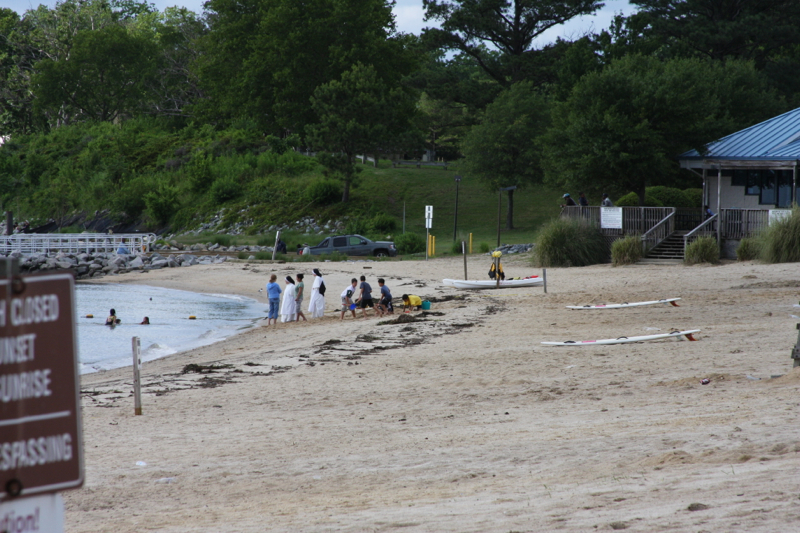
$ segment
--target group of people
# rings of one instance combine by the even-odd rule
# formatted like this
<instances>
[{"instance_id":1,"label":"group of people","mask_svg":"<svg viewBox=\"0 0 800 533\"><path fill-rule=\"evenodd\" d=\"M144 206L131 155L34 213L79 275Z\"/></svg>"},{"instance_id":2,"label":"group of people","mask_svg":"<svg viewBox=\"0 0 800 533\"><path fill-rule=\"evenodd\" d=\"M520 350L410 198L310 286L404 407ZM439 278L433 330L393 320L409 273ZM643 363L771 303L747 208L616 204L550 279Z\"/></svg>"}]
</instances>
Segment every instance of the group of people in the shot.
<instances>
[{"instance_id":1,"label":"group of people","mask_svg":"<svg viewBox=\"0 0 800 533\"><path fill-rule=\"evenodd\" d=\"M280 315L281 322L303 321L307 320L301 308L305 295L304 273L296 274L297 281L291 276L285 276L283 290L277 282L277 276L272 274L266 287L269 304L267 325L276 324ZM360 279L352 278L350 284L341 292L341 307L340 320L343 320L348 311L352 314L353 318L357 318L356 310L361 309L363 318L367 318L367 308L373 309L378 317L394 313L393 297L383 278L378 279L379 292L377 299L373 297L373 290L363 274ZM312 270L314 276L308 308L312 318L319 318L323 316L325 303L324 297L326 289L323 277L318 268ZM405 309L420 309L422 304L421 297L405 294L402 297Z\"/></svg>"},{"instance_id":2,"label":"group of people","mask_svg":"<svg viewBox=\"0 0 800 533\"><path fill-rule=\"evenodd\" d=\"M111 326L112 328L121 323L121 319L118 318L116 314L116 309L112 308L109 315L106 319L105 324L107 326ZM140 324L141 325L150 325L150 321L148 316L145 316Z\"/></svg>"},{"instance_id":3,"label":"group of people","mask_svg":"<svg viewBox=\"0 0 800 533\"><path fill-rule=\"evenodd\" d=\"M564 202L561 206L562 208L570 206L575 206L579 205L582 207L588 207L589 205L588 200L583 192L579 192L578 204L574 201L569 193L565 193L562 198ZM613 207L614 205L606 193L603 193L602 196L601 207Z\"/></svg>"},{"instance_id":4,"label":"group of people","mask_svg":"<svg viewBox=\"0 0 800 533\"><path fill-rule=\"evenodd\" d=\"M283 322L288 322L300 320L307 321L302 311L302 304L306 295L304 279L304 274L299 273L296 275L297 281L291 276L285 276L283 290L277 282L277 276L272 274L266 287L269 304L268 325L277 323L279 313ZM314 279L311 289L311 296L309 301L308 310L312 318L322 317L324 313L324 295L326 290L323 277L318 268L313 269ZM283 294L283 298L281 302L281 294Z\"/></svg>"}]
</instances>

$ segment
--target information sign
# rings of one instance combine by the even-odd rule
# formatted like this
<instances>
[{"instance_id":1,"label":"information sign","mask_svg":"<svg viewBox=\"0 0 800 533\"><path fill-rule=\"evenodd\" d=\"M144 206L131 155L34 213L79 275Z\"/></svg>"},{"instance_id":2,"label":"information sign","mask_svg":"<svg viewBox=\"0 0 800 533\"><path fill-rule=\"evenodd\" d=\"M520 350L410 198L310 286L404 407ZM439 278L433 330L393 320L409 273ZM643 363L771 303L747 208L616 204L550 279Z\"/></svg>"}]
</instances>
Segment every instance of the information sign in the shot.
<instances>
[{"instance_id":1,"label":"information sign","mask_svg":"<svg viewBox=\"0 0 800 533\"><path fill-rule=\"evenodd\" d=\"M790 217L792 212L791 209L770 209L768 216L768 224L771 225L776 222L784 219Z\"/></svg>"},{"instance_id":2,"label":"information sign","mask_svg":"<svg viewBox=\"0 0 800 533\"><path fill-rule=\"evenodd\" d=\"M432 227L433 210L433 206L425 206L425 225L426 229L431 229Z\"/></svg>"},{"instance_id":3,"label":"information sign","mask_svg":"<svg viewBox=\"0 0 800 533\"><path fill-rule=\"evenodd\" d=\"M623 229L623 209L620 207L601 207L601 228L608 229Z\"/></svg>"},{"instance_id":4,"label":"information sign","mask_svg":"<svg viewBox=\"0 0 800 533\"><path fill-rule=\"evenodd\" d=\"M11 497L23 497L81 487L83 481L83 449L79 394L79 379L75 331L74 278L68 273L0 279L0 500L5 501Z\"/></svg>"}]
</instances>

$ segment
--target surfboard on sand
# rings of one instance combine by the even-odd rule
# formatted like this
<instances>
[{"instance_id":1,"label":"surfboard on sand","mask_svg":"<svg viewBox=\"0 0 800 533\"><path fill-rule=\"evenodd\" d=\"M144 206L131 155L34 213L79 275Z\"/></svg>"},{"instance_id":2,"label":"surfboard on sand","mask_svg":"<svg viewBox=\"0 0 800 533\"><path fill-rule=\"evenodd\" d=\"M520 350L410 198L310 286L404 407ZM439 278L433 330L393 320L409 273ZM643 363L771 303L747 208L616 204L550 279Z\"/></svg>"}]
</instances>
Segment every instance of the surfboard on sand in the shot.
<instances>
[{"instance_id":1,"label":"surfboard on sand","mask_svg":"<svg viewBox=\"0 0 800 533\"><path fill-rule=\"evenodd\" d=\"M588 340L584 341L545 342L540 343L544 345L559 346L576 346L599 345L607 345L640 342L668 338L679 338L684 335L690 341L696 341L692 334L701 331L698 329L693 330L673 331L669 333L629 337L621 337L614 339Z\"/></svg>"},{"instance_id":2,"label":"surfboard on sand","mask_svg":"<svg viewBox=\"0 0 800 533\"><path fill-rule=\"evenodd\" d=\"M634 302L628 303L628 302L617 304L601 304L595 305L573 306L565 306L570 309L614 309L659 304L670 304L673 306L678 307L680 306L674 302L682 298L671 298L667 299L664 299L652 301Z\"/></svg>"}]
</instances>

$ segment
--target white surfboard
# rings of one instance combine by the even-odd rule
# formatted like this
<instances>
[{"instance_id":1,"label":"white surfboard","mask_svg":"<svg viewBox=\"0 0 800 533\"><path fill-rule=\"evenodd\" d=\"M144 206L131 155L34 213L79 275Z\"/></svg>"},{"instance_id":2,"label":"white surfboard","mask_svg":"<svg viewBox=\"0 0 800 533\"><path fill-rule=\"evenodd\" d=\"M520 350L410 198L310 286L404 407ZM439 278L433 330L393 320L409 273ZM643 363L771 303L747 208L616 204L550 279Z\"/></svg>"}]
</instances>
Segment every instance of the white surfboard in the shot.
<instances>
[{"instance_id":1,"label":"white surfboard","mask_svg":"<svg viewBox=\"0 0 800 533\"><path fill-rule=\"evenodd\" d=\"M540 343L544 345L559 346L576 346L599 345L606 345L639 342L668 338L679 338L684 335L688 340L693 341L697 340L691 335L700 331L698 328L694 330L676 331L668 333L651 335L628 337L621 337L614 339L588 340L584 341L545 342Z\"/></svg>"},{"instance_id":2,"label":"white surfboard","mask_svg":"<svg viewBox=\"0 0 800 533\"><path fill-rule=\"evenodd\" d=\"M450 279L443 279L443 285L446 286L454 286L454 281L456 280Z\"/></svg>"},{"instance_id":3,"label":"white surfboard","mask_svg":"<svg viewBox=\"0 0 800 533\"><path fill-rule=\"evenodd\" d=\"M668 299L661 299L661 300L625 303L615 304L603 304L579 306L565 306L570 309L614 309L632 307L650 305L662 303L663 305L668 303L678 308L679 304L673 303L682 298L670 298Z\"/></svg>"}]
</instances>

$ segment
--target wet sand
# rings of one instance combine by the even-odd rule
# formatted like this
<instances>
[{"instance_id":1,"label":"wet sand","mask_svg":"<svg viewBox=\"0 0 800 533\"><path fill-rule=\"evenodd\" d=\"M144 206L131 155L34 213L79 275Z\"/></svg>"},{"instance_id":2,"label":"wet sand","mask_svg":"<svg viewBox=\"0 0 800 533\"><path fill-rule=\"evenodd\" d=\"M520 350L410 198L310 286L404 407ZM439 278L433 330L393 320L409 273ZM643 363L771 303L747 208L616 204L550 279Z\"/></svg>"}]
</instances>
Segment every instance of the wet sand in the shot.
<instances>
[{"instance_id":1,"label":"wet sand","mask_svg":"<svg viewBox=\"0 0 800 533\"><path fill-rule=\"evenodd\" d=\"M720 266L649 266L548 269L548 294L539 288L475 292L444 288L442 278L463 278L463 261L457 259L281 265L231 263L105 277L101 282L145 284L201 292L232 292L266 301L258 292L273 271L280 277L297 271L322 268L328 289L326 318L252 329L214 345L171 356L143 365L144 416L134 416L131 368L82 375L86 476L85 488L64 493L68 532L454 531L792 531L800 519L799 369L792 370L791 350L797 339L792 304L800 301L800 270L797 264L726 263ZM396 298L406 291L433 300L431 313L406 323L381 325L378 318L339 321L339 295L351 277L365 274L377 292L377 277L384 277ZM540 341L584 340L667 332L673 329L701 329L696 342L673 339L609 346L544 347ZM680 307L661 305L614 310L568 310L564 306L651 300L678 296ZM539 274L523 257L503 258L507 274L517 276ZM471 278L484 278L490 259L480 255L470 259Z\"/></svg>"}]
</instances>

